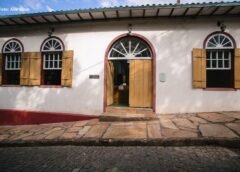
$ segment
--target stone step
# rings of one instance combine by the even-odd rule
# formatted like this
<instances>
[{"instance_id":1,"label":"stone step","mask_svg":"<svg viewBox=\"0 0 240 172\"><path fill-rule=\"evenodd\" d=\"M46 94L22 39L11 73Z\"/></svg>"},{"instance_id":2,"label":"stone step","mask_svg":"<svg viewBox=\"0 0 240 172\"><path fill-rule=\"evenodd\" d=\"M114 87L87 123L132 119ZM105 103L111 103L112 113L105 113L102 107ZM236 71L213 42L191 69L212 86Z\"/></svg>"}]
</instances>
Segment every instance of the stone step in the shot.
<instances>
[{"instance_id":1,"label":"stone step","mask_svg":"<svg viewBox=\"0 0 240 172\"><path fill-rule=\"evenodd\" d=\"M124 107L118 107L108 106L110 107L106 107L106 112L109 113L121 113L136 114L147 114L152 115L150 114L154 115L155 114L151 108L140 108Z\"/></svg>"},{"instance_id":2,"label":"stone step","mask_svg":"<svg viewBox=\"0 0 240 172\"><path fill-rule=\"evenodd\" d=\"M151 114L146 114L140 113L136 114L132 113L116 113L104 112L104 114L103 112L99 118L100 121L109 122L118 122L123 121L121 122L126 121L124 122L129 121L147 121L158 120L157 116L155 116L157 115L153 113Z\"/></svg>"}]
</instances>

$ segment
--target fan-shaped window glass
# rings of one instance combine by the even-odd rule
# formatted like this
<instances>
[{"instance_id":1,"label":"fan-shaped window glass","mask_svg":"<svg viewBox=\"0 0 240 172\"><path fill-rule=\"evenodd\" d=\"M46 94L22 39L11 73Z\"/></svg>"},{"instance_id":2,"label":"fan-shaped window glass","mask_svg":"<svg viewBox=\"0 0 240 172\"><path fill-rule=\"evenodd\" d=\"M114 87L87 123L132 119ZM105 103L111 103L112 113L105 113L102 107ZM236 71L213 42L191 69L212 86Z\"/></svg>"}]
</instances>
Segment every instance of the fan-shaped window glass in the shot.
<instances>
[{"instance_id":1,"label":"fan-shaped window glass","mask_svg":"<svg viewBox=\"0 0 240 172\"><path fill-rule=\"evenodd\" d=\"M206 49L233 49L233 43L229 36L226 35L222 33L217 33L219 34L215 34L208 38L206 46Z\"/></svg>"},{"instance_id":2,"label":"fan-shaped window glass","mask_svg":"<svg viewBox=\"0 0 240 172\"><path fill-rule=\"evenodd\" d=\"M61 41L57 38L49 38L43 43L41 51L42 51L43 62L42 83L44 85L61 85L61 80L62 62L62 57L63 45Z\"/></svg>"},{"instance_id":3,"label":"fan-shaped window glass","mask_svg":"<svg viewBox=\"0 0 240 172\"><path fill-rule=\"evenodd\" d=\"M16 39L12 39L8 41L7 41L4 46L3 49L3 62L4 66L3 73L3 84L10 85L19 85L20 83L20 76L21 58L21 53L23 52L23 48L21 43L17 40Z\"/></svg>"},{"instance_id":4,"label":"fan-shaped window glass","mask_svg":"<svg viewBox=\"0 0 240 172\"><path fill-rule=\"evenodd\" d=\"M125 37L117 41L112 47L109 53L109 59L139 59L152 58L152 53L150 48L145 42L140 39L136 38L137 37L127 36L129 37Z\"/></svg>"},{"instance_id":5,"label":"fan-shaped window glass","mask_svg":"<svg viewBox=\"0 0 240 172\"><path fill-rule=\"evenodd\" d=\"M42 50L42 52L53 51L63 51L63 46L60 40L56 38L50 38L46 40L45 41L43 44L41 52Z\"/></svg>"},{"instance_id":6,"label":"fan-shaped window glass","mask_svg":"<svg viewBox=\"0 0 240 172\"><path fill-rule=\"evenodd\" d=\"M206 57L207 80L207 87L212 87L231 88L233 87L234 75L233 64L234 66L233 59L234 53L233 48L234 50L234 45L232 39L227 35L223 33L216 33L211 36L207 39L205 47L207 52Z\"/></svg>"}]
</instances>

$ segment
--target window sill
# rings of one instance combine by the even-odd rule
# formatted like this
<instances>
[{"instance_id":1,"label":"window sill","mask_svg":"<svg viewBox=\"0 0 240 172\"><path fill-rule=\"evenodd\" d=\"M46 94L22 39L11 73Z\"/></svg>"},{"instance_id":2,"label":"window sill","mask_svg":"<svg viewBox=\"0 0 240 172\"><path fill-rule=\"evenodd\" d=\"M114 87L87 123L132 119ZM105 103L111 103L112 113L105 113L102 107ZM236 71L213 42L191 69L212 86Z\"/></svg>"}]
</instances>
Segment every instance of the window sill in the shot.
<instances>
[{"instance_id":1,"label":"window sill","mask_svg":"<svg viewBox=\"0 0 240 172\"><path fill-rule=\"evenodd\" d=\"M41 85L38 87L43 88L63 88L63 86L59 85Z\"/></svg>"},{"instance_id":2,"label":"window sill","mask_svg":"<svg viewBox=\"0 0 240 172\"><path fill-rule=\"evenodd\" d=\"M210 91L236 91L236 89L232 88L206 88L203 90Z\"/></svg>"},{"instance_id":3,"label":"window sill","mask_svg":"<svg viewBox=\"0 0 240 172\"><path fill-rule=\"evenodd\" d=\"M22 87L22 85L10 85L4 84L6 85L2 84L4 85L0 85L2 87Z\"/></svg>"}]
</instances>

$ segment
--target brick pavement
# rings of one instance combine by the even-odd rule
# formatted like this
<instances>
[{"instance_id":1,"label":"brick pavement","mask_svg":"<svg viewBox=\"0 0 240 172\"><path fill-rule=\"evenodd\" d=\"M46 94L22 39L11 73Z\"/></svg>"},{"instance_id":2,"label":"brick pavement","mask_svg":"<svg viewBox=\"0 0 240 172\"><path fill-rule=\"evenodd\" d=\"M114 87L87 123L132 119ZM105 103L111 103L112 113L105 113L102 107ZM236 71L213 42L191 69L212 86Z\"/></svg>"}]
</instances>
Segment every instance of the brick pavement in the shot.
<instances>
[{"instance_id":1,"label":"brick pavement","mask_svg":"<svg viewBox=\"0 0 240 172\"><path fill-rule=\"evenodd\" d=\"M146 146L142 147L137 146L131 147L104 147L88 146L90 147L82 146L45 146L43 147L0 147L0 166L1 172L15 172L23 171L46 172L50 171L73 172L90 172L94 171L105 172L153 172L157 171L166 172L172 171L183 172L189 171L190 172L230 172L228 171L237 172L240 168L240 149L232 149L220 147L209 147L211 146L197 147L192 146L184 147L150 147Z\"/></svg>"},{"instance_id":2,"label":"brick pavement","mask_svg":"<svg viewBox=\"0 0 240 172\"><path fill-rule=\"evenodd\" d=\"M151 140L157 139L157 141L172 139L179 139L177 140L186 139L198 139L202 140L207 139L236 139L239 144L240 136L240 112L217 112L213 113L204 113L182 114L178 114L158 115L158 119L153 121L116 122L101 122L97 119L85 121L81 121L61 123L34 125L10 126L0 126L0 144L15 143L21 143L48 142L55 141L53 142L70 141L93 140L97 141L102 140L109 142L116 140L124 141L125 140L139 140L145 142Z\"/></svg>"}]
</instances>

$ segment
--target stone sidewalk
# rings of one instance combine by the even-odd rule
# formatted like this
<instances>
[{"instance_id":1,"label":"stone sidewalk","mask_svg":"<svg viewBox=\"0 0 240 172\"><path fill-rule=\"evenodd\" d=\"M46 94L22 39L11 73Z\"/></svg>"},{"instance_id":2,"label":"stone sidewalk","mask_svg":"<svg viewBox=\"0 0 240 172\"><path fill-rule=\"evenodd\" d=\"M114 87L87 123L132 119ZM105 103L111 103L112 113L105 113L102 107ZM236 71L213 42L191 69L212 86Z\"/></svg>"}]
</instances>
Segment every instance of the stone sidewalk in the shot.
<instances>
[{"instance_id":1,"label":"stone sidewalk","mask_svg":"<svg viewBox=\"0 0 240 172\"><path fill-rule=\"evenodd\" d=\"M181 114L158 115L158 120L150 121L126 122L101 122L97 119L82 121L59 123L35 125L9 126L0 126L0 145L4 146L13 145L34 145L44 144L49 145L53 144L58 145L64 144L95 145L112 145L121 143L123 145L136 145L141 143L148 145L185 145L224 144L234 143L236 145L240 147L240 112L218 112L214 113L203 113Z\"/></svg>"}]
</instances>

